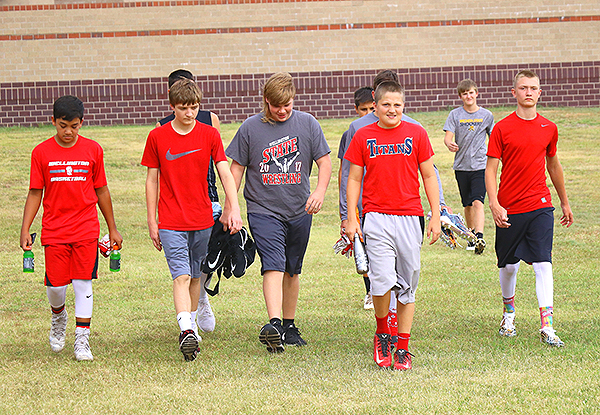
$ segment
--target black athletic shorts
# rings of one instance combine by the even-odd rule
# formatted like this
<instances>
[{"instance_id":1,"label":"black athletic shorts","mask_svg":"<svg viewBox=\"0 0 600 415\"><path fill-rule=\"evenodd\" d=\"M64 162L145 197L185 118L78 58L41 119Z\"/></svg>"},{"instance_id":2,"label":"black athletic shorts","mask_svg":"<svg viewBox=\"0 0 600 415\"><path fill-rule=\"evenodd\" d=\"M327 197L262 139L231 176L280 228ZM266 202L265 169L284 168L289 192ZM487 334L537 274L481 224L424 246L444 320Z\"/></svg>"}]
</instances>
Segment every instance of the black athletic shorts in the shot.
<instances>
[{"instance_id":1,"label":"black athletic shorts","mask_svg":"<svg viewBox=\"0 0 600 415\"><path fill-rule=\"evenodd\" d=\"M484 203L486 191L485 184L485 170L479 170L475 171L455 171L455 175L459 190L463 207L472 206L474 201L478 200Z\"/></svg>"},{"instance_id":2,"label":"black athletic shorts","mask_svg":"<svg viewBox=\"0 0 600 415\"><path fill-rule=\"evenodd\" d=\"M261 260L261 275L266 271L277 271L286 272L290 275L300 274L309 239L312 220L312 215L306 214L297 219L290 221L284 221L270 215L252 213L248 213L248 223L256 244L257 250Z\"/></svg>"},{"instance_id":3,"label":"black athletic shorts","mask_svg":"<svg viewBox=\"0 0 600 415\"><path fill-rule=\"evenodd\" d=\"M554 218L553 212L554 207L540 209L530 212L520 214L508 215L508 222L512 225L507 228L500 228L496 226L496 231L495 248L498 261L498 267L502 268L508 264L515 264L522 260L530 264L534 262L552 262L552 253Z\"/></svg>"}]
</instances>

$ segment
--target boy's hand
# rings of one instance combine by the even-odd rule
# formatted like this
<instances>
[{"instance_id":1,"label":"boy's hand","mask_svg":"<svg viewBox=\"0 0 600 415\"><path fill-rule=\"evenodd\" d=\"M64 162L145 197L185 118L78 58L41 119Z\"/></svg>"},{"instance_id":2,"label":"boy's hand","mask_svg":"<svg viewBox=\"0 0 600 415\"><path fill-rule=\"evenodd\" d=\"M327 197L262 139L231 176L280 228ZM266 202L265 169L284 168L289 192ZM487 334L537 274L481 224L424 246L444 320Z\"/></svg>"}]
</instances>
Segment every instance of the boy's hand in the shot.
<instances>
[{"instance_id":1,"label":"boy's hand","mask_svg":"<svg viewBox=\"0 0 600 415\"><path fill-rule=\"evenodd\" d=\"M21 231L20 242L20 247L25 251L31 250L33 242L29 230L23 230Z\"/></svg>"},{"instance_id":2,"label":"boy's hand","mask_svg":"<svg viewBox=\"0 0 600 415\"><path fill-rule=\"evenodd\" d=\"M459 150L459 146L451 139L446 139L445 137L444 142L444 143L449 150L449 151L453 152L457 152Z\"/></svg>"},{"instance_id":3,"label":"boy's hand","mask_svg":"<svg viewBox=\"0 0 600 415\"><path fill-rule=\"evenodd\" d=\"M561 203L561 207L563 214L560 220L561 225L568 227L569 227L573 224L574 220L573 214L568 203L566 205Z\"/></svg>"},{"instance_id":4,"label":"boy's hand","mask_svg":"<svg viewBox=\"0 0 600 415\"><path fill-rule=\"evenodd\" d=\"M350 240L350 241L354 241L354 237L356 233L358 233L362 240L363 234L357 221L355 220L348 220L348 222L345 231L346 234Z\"/></svg>"},{"instance_id":5,"label":"boy's hand","mask_svg":"<svg viewBox=\"0 0 600 415\"><path fill-rule=\"evenodd\" d=\"M309 197L306 203L305 210L308 214L315 214L319 212L322 206L324 201L325 193L315 190Z\"/></svg>"},{"instance_id":6,"label":"boy's hand","mask_svg":"<svg viewBox=\"0 0 600 415\"><path fill-rule=\"evenodd\" d=\"M344 235L346 234L345 230L348 224L348 220L346 218L345 220L341 220L340 231L340 235Z\"/></svg>"},{"instance_id":7,"label":"boy's hand","mask_svg":"<svg viewBox=\"0 0 600 415\"><path fill-rule=\"evenodd\" d=\"M441 234L441 224L438 216L436 221L432 216L432 219L428 222L427 232L427 236L430 240L429 246L435 243L439 238Z\"/></svg>"},{"instance_id":8,"label":"boy's hand","mask_svg":"<svg viewBox=\"0 0 600 415\"><path fill-rule=\"evenodd\" d=\"M158 251L162 251L162 246L158 230L158 225L156 222L152 223L148 223L150 237L155 247Z\"/></svg>"},{"instance_id":9,"label":"boy's hand","mask_svg":"<svg viewBox=\"0 0 600 415\"><path fill-rule=\"evenodd\" d=\"M219 220L223 225L223 229L225 232L228 228L230 230L230 234L234 234L240 231L243 225L243 221L242 221L240 211L231 211L226 207L219 219Z\"/></svg>"},{"instance_id":10,"label":"boy's hand","mask_svg":"<svg viewBox=\"0 0 600 415\"><path fill-rule=\"evenodd\" d=\"M490 206L495 224L500 228L506 228L510 227L510 223L508 221L508 217L506 209L499 205L490 205Z\"/></svg>"},{"instance_id":11,"label":"boy's hand","mask_svg":"<svg viewBox=\"0 0 600 415\"><path fill-rule=\"evenodd\" d=\"M109 235L111 247L116 250L120 250L122 246L123 240L123 239L120 233L116 229L111 232L112 231L109 231Z\"/></svg>"}]
</instances>

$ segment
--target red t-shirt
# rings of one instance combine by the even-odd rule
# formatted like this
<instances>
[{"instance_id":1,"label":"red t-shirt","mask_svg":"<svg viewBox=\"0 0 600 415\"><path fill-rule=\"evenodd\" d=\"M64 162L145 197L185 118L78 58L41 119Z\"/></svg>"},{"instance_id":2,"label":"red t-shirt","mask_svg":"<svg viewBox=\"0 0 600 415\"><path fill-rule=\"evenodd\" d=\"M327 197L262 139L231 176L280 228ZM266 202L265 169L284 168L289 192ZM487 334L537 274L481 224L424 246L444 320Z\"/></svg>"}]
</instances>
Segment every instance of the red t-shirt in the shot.
<instances>
[{"instance_id":1,"label":"red t-shirt","mask_svg":"<svg viewBox=\"0 0 600 415\"><path fill-rule=\"evenodd\" d=\"M553 157L557 152L558 130L555 124L538 114L534 120L524 120L513 113L496 124L492 131L489 142L487 155L501 160L502 164L498 194L498 200L501 206L505 208L508 214L516 214L530 212L545 207L552 207L550 192L546 184L546 157Z\"/></svg>"},{"instance_id":2,"label":"red t-shirt","mask_svg":"<svg viewBox=\"0 0 600 415\"><path fill-rule=\"evenodd\" d=\"M69 243L98 238L100 229L96 205L98 200L95 189L107 185L103 160L103 151L100 144L79 135L76 144L69 148L60 147L53 137L37 145L32 152L31 160L30 189L44 189L41 243L45 245L59 243Z\"/></svg>"},{"instance_id":3,"label":"red t-shirt","mask_svg":"<svg viewBox=\"0 0 600 415\"><path fill-rule=\"evenodd\" d=\"M222 142L218 131L213 127L197 122L192 131L185 135L177 134L170 122L160 127L156 128L149 133L141 164L148 168L160 168L158 213L159 219L159 228L164 229L184 231L207 229L214 224L212 213L212 205L208 195L207 175L211 156L215 163L227 160L224 151Z\"/></svg>"},{"instance_id":4,"label":"red t-shirt","mask_svg":"<svg viewBox=\"0 0 600 415\"><path fill-rule=\"evenodd\" d=\"M363 211L406 216L423 216L423 210L420 197L418 173L420 164L434 155L426 130L417 124L402 122L398 127L391 129L380 128L376 123L363 127L356 132L344 157L352 163L366 168L363 186Z\"/></svg>"}]
</instances>

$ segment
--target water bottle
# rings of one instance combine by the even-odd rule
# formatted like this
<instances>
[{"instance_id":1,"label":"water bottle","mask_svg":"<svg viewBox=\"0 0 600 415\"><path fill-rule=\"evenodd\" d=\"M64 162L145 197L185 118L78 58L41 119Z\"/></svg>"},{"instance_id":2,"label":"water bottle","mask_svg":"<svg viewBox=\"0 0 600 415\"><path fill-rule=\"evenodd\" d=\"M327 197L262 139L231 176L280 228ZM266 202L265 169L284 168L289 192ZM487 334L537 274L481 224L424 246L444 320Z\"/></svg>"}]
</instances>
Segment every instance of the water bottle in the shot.
<instances>
[{"instance_id":1,"label":"water bottle","mask_svg":"<svg viewBox=\"0 0 600 415\"><path fill-rule=\"evenodd\" d=\"M354 254L357 273L364 274L368 273L368 259L364 245L360 238L359 234L355 232L354 241Z\"/></svg>"},{"instance_id":2,"label":"water bottle","mask_svg":"<svg viewBox=\"0 0 600 415\"><path fill-rule=\"evenodd\" d=\"M33 273L34 271L34 254L32 250L25 250L23 254L23 272Z\"/></svg>"},{"instance_id":3,"label":"water bottle","mask_svg":"<svg viewBox=\"0 0 600 415\"><path fill-rule=\"evenodd\" d=\"M109 268L111 272L119 272L121 267L121 255L119 250L113 250L110 255L110 263Z\"/></svg>"},{"instance_id":4,"label":"water bottle","mask_svg":"<svg viewBox=\"0 0 600 415\"><path fill-rule=\"evenodd\" d=\"M23 254L23 272L32 273L34 272L34 254L32 250L26 250ZM30 234L30 235L32 239L32 245L35 240L36 236L36 233L32 233L34 234Z\"/></svg>"}]
</instances>

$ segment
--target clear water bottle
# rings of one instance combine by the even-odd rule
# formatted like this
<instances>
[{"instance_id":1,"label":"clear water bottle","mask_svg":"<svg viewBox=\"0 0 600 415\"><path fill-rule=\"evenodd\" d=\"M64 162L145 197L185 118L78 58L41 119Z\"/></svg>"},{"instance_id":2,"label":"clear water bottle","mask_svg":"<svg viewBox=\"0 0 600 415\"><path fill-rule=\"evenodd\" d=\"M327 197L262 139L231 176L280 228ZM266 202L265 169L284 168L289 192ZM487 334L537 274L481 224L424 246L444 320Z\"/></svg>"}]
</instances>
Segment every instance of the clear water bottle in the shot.
<instances>
[{"instance_id":1,"label":"clear water bottle","mask_svg":"<svg viewBox=\"0 0 600 415\"><path fill-rule=\"evenodd\" d=\"M26 250L23 254L23 272L32 273L34 272L34 254L32 250ZM34 234L30 234L30 235L32 239L32 246L34 242L36 237L36 233L32 233Z\"/></svg>"},{"instance_id":2,"label":"clear water bottle","mask_svg":"<svg viewBox=\"0 0 600 415\"><path fill-rule=\"evenodd\" d=\"M120 250L113 250L110 255L110 263L109 268L111 272L119 272L121 267L121 257Z\"/></svg>"},{"instance_id":3,"label":"clear water bottle","mask_svg":"<svg viewBox=\"0 0 600 415\"><path fill-rule=\"evenodd\" d=\"M358 274L367 274L369 269L368 264L368 259L364 245L360 238L359 234L355 232L354 241L354 253L356 269Z\"/></svg>"}]
</instances>

